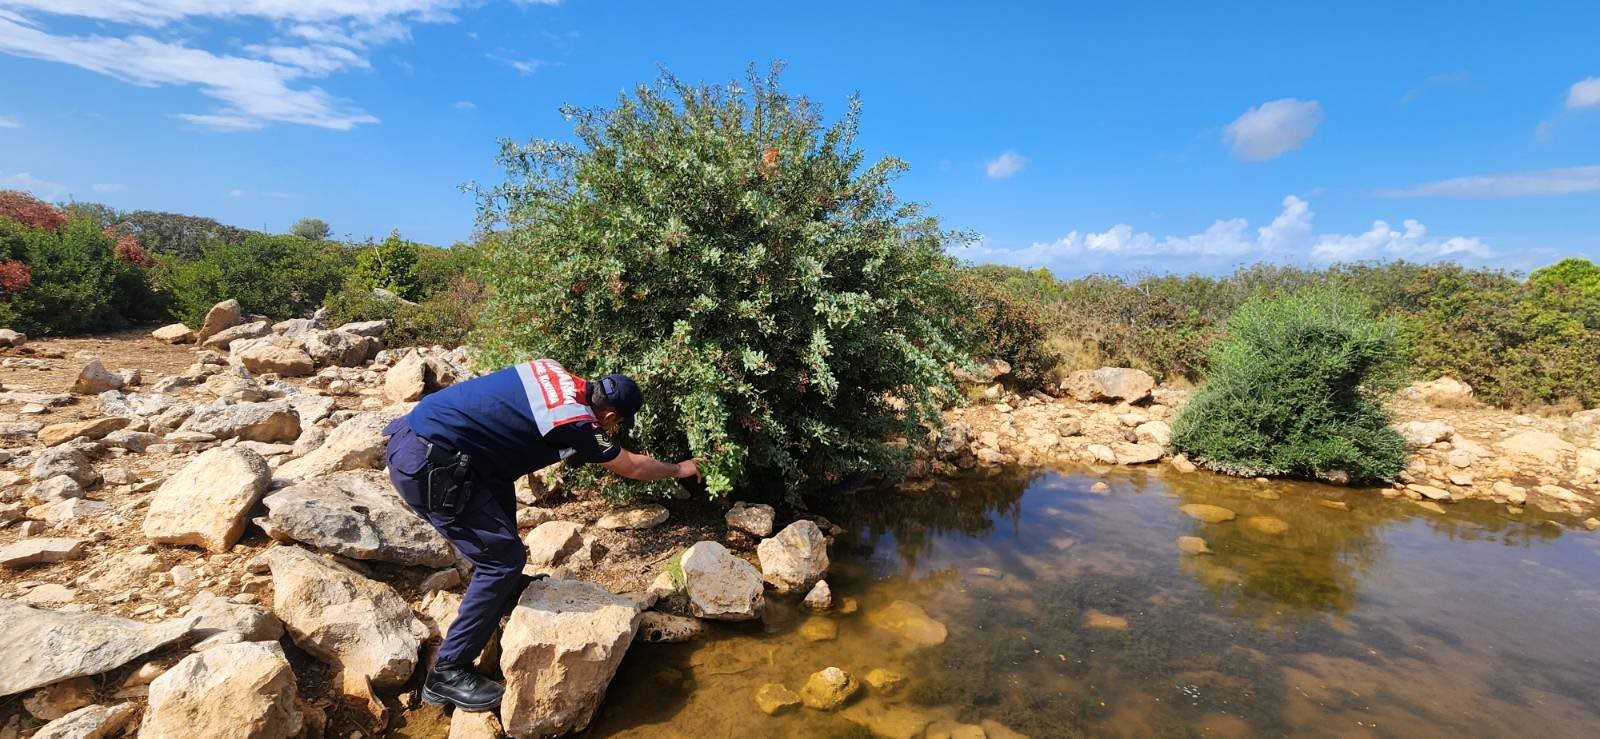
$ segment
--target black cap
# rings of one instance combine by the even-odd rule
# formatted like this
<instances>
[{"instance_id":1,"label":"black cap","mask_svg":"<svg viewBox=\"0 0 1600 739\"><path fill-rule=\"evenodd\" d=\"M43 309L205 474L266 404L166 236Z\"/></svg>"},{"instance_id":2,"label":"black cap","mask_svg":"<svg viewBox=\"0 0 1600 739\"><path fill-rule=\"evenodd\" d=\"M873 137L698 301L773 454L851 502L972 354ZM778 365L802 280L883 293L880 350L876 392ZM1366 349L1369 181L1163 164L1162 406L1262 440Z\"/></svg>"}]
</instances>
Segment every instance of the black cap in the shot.
<instances>
[{"instance_id":1,"label":"black cap","mask_svg":"<svg viewBox=\"0 0 1600 739\"><path fill-rule=\"evenodd\" d=\"M599 380L596 390L610 407L625 417L631 418L637 413L644 403L643 395L635 381L626 375L617 373L607 375Z\"/></svg>"}]
</instances>

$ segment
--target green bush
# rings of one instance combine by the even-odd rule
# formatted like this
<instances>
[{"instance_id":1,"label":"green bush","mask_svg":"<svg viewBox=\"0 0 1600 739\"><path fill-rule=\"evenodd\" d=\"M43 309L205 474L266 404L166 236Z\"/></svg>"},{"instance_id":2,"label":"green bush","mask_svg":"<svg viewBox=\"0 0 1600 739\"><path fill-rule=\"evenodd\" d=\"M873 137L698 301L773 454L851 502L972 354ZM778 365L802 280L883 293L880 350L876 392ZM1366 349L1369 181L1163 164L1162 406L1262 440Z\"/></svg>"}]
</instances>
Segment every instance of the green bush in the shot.
<instances>
[{"instance_id":1,"label":"green bush","mask_svg":"<svg viewBox=\"0 0 1600 739\"><path fill-rule=\"evenodd\" d=\"M981 270L959 270L954 282L958 302L951 309L962 336L962 345L969 356L977 362L997 357L1010 363L1012 370L1005 380L1021 390L1041 389L1052 377L1061 358L1051 346L1046 313L1039 303L1013 294L995 283Z\"/></svg>"},{"instance_id":2,"label":"green bush","mask_svg":"<svg viewBox=\"0 0 1600 739\"><path fill-rule=\"evenodd\" d=\"M453 347L465 344L482 300L482 286L475 280L462 276L455 279L452 286L416 303L381 297L355 280L347 280L343 288L329 295L324 303L330 324L337 325L349 322L386 319L392 322L383 337L386 345L392 347L439 345Z\"/></svg>"},{"instance_id":3,"label":"green bush","mask_svg":"<svg viewBox=\"0 0 1600 739\"><path fill-rule=\"evenodd\" d=\"M307 315L321 305L326 296L340 286L351 261L343 248L331 242L310 241L296 236L248 233L238 242L218 241L205 244L196 260L185 262L170 256L157 258L157 282L171 296L171 315L195 327L214 303L236 298L246 311L280 319Z\"/></svg>"},{"instance_id":4,"label":"green bush","mask_svg":"<svg viewBox=\"0 0 1600 739\"><path fill-rule=\"evenodd\" d=\"M1321 477L1340 470L1356 480L1390 480L1404 467L1404 442L1391 425L1381 401L1402 382L1405 359L1396 325L1372 317L1362 300L1339 290L1311 289L1280 297L1255 299L1242 306L1229 322L1227 336L1211 356L1210 374L1173 426L1173 445L1204 466L1230 474Z\"/></svg>"},{"instance_id":5,"label":"green bush","mask_svg":"<svg viewBox=\"0 0 1600 739\"><path fill-rule=\"evenodd\" d=\"M117 256L115 239L90 217L73 217L58 228L32 228L9 218L0 217L0 260L27 274L18 276L11 288L0 293L0 324L34 335L66 335L119 328L155 317L159 302L151 291L142 268Z\"/></svg>"},{"instance_id":6,"label":"green bush","mask_svg":"<svg viewBox=\"0 0 1600 739\"><path fill-rule=\"evenodd\" d=\"M354 269L347 280L367 289L382 288L406 300L414 300L421 296L422 287L417 268L421 246L405 240L396 231L390 233L382 242L372 243L360 248L356 256Z\"/></svg>"},{"instance_id":7,"label":"green bush","mask_svg":"<svg viewBox=\"0 0 1600 739\"><path fill-rule=\"evenodd\" d=\"M907 167L892 157L868 166L855 144L859 106L826 127L814 102L782 92L774 77L752 77L747 86L691 85L669 78L623 96L614 109L563 109L575 126L577 145L545 140L502 148L507 182L485 195L485 225L505 229L488 243L487 301L473 339L490 367L546 355L584 376L624 370L638 378L649 398L630 442L665 458L698 457L713 496L754 485L781 486L791 497L863 476L897 473L926 440L925 425L938 423L935 387L953 392L942 366L957 355L948 318L950 266L938 222L894 197L889 182ZM634 493L665 490L630 484Z\"/></svg>"}]
</instances>

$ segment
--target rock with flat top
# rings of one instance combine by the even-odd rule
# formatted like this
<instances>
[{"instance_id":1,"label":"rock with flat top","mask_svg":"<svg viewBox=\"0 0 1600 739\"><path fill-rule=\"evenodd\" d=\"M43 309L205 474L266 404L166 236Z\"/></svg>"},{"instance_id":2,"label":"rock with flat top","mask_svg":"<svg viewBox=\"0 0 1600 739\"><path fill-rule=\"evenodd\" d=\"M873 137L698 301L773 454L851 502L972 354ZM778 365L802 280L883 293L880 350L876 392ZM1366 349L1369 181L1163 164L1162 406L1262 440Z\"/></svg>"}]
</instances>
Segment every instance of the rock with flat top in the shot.
<instances>
[{"instance_id":1,"label":"rock with flat top","mask_svg":"<svg viewBox=\"0 0 1600 739\"><path fill-rule=\"evenodd\" d=\"M40 608L0 598L0 633L5 634L8 646L0 651L0 696L8 696L75 677L103 674L189 634L196 619L189 618L152 624L91 612L62 612Z\"/></svg>"},{"instance_id":2,"label":"rock with flat top","mask_svg":"<svg viewBox=\"0 0 1600 739\"><path fill-rule=\"evenodd\" d=\"M1474 389L1465 382L1446 376L1431 381L1415 383L1400 391L1401 396L1437 407L1450 408L1457 408L1473 404Z\"/></svg>"},{"instance_id":3,"label":"rock with flat top","mask_svg":"<svg viewBox=\"0 0 1600 739\"><path fill-rule=\"evenodd\" d=\"M80 371L71 388L72 393L80 395L96 395L109 390L117 390L124 386L123 377L105 368L100 359L91 359Z\"/></svg>"},{"instance_id":4,"label":"rock with flat top","mask_svg":"<svg viewBox=\"0 0 1600 739\"><path fill-rule=\"evenodd\" d=\"M27 341L27 335L9 328L0 329L0 347L19 347L24 345Z\"/></svg>"},{"instance_id":5,"label":"rock with flat top","mask_svg":"<svg viewBox=\"0 0 1600 739\"><path fill-rule=\"evenodd\" d=\"M1106 367L1095 370L1082 370L1071 373L1062 384L1062 389L1072 398L1081 402L1118 402L1134 404L1150 398L1156 382L1148 373L1138 369Z\"/></svg>"},{"instance_id":6,"label":"rock with flat top","mask_svg":"<svg viewBox=\"0 0 1600 739\"><path fill-rule=\"evenodd\" d=\"M302 479L324 476L338 471L361 469L380 469L384 467L386 442L382 432L385 426L401 414L400 409L385 409L357 415L345 421L328 434L324 443L313 451L283 464L274 473L274 484L282 485Z\"/></svg>"},{"instance_id":7,"label":"rock with flat top","mask_svg":"<svg viewBox=\"0 0 1600 739\"><path fill-rule=\"evenodd\" d=\"M126 417L110 416L95 419L54 424L43 427L38 433L39 440L47 446L56 446L79 437L83 437L92 440L98 440L113 432L126 427L131 421Z\"/></svg>"},{"instance_id":8,"label":"rock with flat top","mask_svg":"<svg viewBox=\"0 0 1600 739\"><path fill-rule=\"evenodd\" d=\"M236 359L247 369L254 373L275 373L285 377L297 377L310 375L315 367L312 357L305 351L297 348L281 346L270 343L254 345L236 353Z\"/></svg>"},{"instance_id":9,"label":"rock with flat top","mask_svg":"<svg viewBox=\"0 0 1600 739\"><path fill-rule=\"evenodd\" d=\"M1449 441L1454 437L1455 429L1450 425L1442 421L1409 421L1394 426L1410 448L1417 448L1426 447L1441 441Z\"/></svg>"},{"instance_id":10,"label":"rock with flat top","mask_svg":"<svg viewBox=\"0 0 1600 739\"><path fill-rule=\"evenodd\" d=\"M79 559L85 555L86 543L82 539L55 537L36 537L22 539L0 547L0 567L15 569L40 564L50 564Z\"/></svg>"},{"instance_id":11,"label":"rock with flat top","mask_svg":"<svg viewBox=\"0 0 1600 739\"><path fill-rule=\"evenodd\" d=\"M528 565L538 568L552 567L561 563L582 546L582 525L574 522L560 521L551 521L538 525L525 537L524 542L528 550Z\"/></svg>"},{"instance_id":12,"label":"rock with flat top","mask_svg":"<svg viewBox=\"0 0 1600 739\"><path fill-rule=\"evenodd\" d=\"M551 579L533 582L524 590L505 625L501 643L500 669L507 679L500 712L506 731L513 736L552 736L580 732L588 726L639 626L640 615L633 601L588 582Z\"/></svg>"},{"instance_id":13,"label":"rock with flat top","mask_svg":"<svg viewBox=\"0 0 1600 739\"><path fill-rule=\"evenodd\" d=\"M648 505L606 513L595 525L599 527L610 530L639 530L652 528L661 524L668 520L669 512L665 507L658 505Z\"/></svg>"},{"instance_id":14,"label":"rock with flat top","mask_svg":"<svg viewBox=\"0 0 1600 739\"><path fill-rule=\"evenodd\" d=\"M1549 432L1529 430L1514 434L1499 442L1494 446L1506 456L1519 461L1548 465L1558 464L1563 456L1574 453L1578 447L1559 436Z\"/></svg>"},{"instance_id":15,"label":"rock with flat top","mask_svg":"<svg viewBox=\"0 0 1600 739\"><path fill-rule=\"evenodd\" d=\"M300 420L293 408L284 401L228 403L220 401L196 407L193 413L180 425L180 430L209 434L218 439L238 438L242 441L255 441L271 443L293 443L300 433Z\"/></svg>"},{"instance_id":16,"label":"rock with flat top","mask_svg":"<svg viewBox=\"0 0 1600 739\"><path fill-rule=\"evenodd\" d=\"M337 327L335 330L351 333L372 338L381 338L391 323L387 318L379 320L363 321L347 323Z\"/></svg>"},{"instance_id":17,"label":"rock with flat top","mask_svg":"<svg viewBox=\"0 0 1600 739\"><path fill-rule=\"evenodd\" d=\"M690 547L681 555L680 564L684 583L693 615L700 618L735 621L758 619L765 607L762 576L750 563L735 556L718 542L701 541Z\"/></svg>"},{"instance_id":18,"label":"rock with flat top","mask_svg":"<svg viewBox=\"0 0 1600 739\"><path fill-rule=\"evenodd\" d=\"M125 728L138 711L136 703L125 702L109 706L91 705L78 709L44 725L33 735L32 739L109 739L122 735Z\"/></svg>"},{"instance_id":19,"label":"rock with flat top","mask_svg":"<svg viewBox=\"0 0 1600 739\"><path fill-rule=\"evenodd\" d=\"M205 348L221 351L229 351L235 342L264 337L271 334L270 325L266 320L238 324L218 332L207 338L198 341Z\"/></svg>"},{"instance_id":20,"label":"rock with flat top","mask_svg":"<svg viewBox=\"0 0 1600 739\"><path fill-rule=\"evenodd\" d=\"M151 332L151 337L161 342L174 345L192 343L196 340L196 331L181 323L174 323L159 328Z\"/></svg>"},{"instance_id":21,"label":"rock with flat top","mask_svg":"<svg viewBox=\"0 0 1600 739\"><path fill-rule=\"evenodd\" d=\"M255 452L243 447L211 449L201 454L160 486L152 497L143 525L143 534L153 542L197 546L212 552L226 552L242 535L248 513L268 487L272 473L265 460Z\"/></svg>"},{"instance_id":22,"label":"rock with flat top","mask_svg":"<svg viewBox=\"0 0 1600 739\"><path fill-rule=\"evenodd\" d=\"M1188 504L1180 506L1180 511L1192 518L1207 523L1220 523L1233 520L1236 516L1235 512L1224 507L1208 504Z\"/></svg>"},{"instance_id":23,"label":"rock with flat top","mask_svg":"<svg viewBox=\"0 0 1600 739\"><path fill-rule=\"evenodd\" d=\"M270 493L262 500L268 512L268 528L275 538L296 540L324 551L356 559L384 561L405 566L445 567L455 562L454 550L439 533L411 510L395 493L386 476L376 470L351 470L301 481Z\"/></svg>"},{"instance_id":24,"label":"rock with flat top","mask_svg":"<svg viewBox=\"0 0 1600 739\"><path fill-rule=\"evenodd\" d=\"M282 637L284 629L281 620L266 606L236 603L207 591L200 591L193 600L188 614L200 618L195 627L195 635L201 640L193 647L197 651L227 644L264 641L275 642Z\"/></svg>"},{"instance_id":25,"label":"rock with flat top","mask_svg":"<svg viewBox=\"0 0 1600 739\"><path fill-rule=\"evenodd\" d=\"M789 525L772 538L761 541L757 548L763 579L781 593L805 591L823 577L829 565L826 539L813 521L801 520Z\"/></svg>"},{"instance_id":26,"label":"rock with flat top","mask_svg":"<svg viewBox=\"0 0 1600 739\"><path fill-rule=\"evenodd\" d=\"M919 605L898 599L885 608L872 612L868 620L874 625L895 634L904 640L918 647L936 646L944 643L948 634L947 627L942 623L932 618Z\"/></svg>"},{"instance_id":27,"label":"rock with flat top","mask_svg":"<svg viewBox=\"0 0 1600 739\"><path fill-rule=\"evenodd\" d=\"M247 737L251 739L289 739L300 734L304 720L296 705L297 680L281 647L275 642L245 642L217 647L189 655L150 683L148 706L140 727L141 737Z\"/></svg>"},{"instance_id":28,"label":"rock with flat top","mask_svg":"<svg viewBox=\"0 0 1600 739\"><path fill-rule=\"evenodd\" d=\"M736 501L724 517L728 527L759 537L769 537L775 528L776 512L772 506L765 504L750 504Z\"/></svg>"},{"instance_id":29,"label":"rock with flat top","mask_svg":"<svg viewBox=\"0 0 1600 739\"><path fill-rule=\"evenodd\" d=\"M760 711L768 715L777 715L800 705L802 700L798 694L779 683L768 683L761 686L755 694L755 701Z\"/></svg>"}]
</instances>

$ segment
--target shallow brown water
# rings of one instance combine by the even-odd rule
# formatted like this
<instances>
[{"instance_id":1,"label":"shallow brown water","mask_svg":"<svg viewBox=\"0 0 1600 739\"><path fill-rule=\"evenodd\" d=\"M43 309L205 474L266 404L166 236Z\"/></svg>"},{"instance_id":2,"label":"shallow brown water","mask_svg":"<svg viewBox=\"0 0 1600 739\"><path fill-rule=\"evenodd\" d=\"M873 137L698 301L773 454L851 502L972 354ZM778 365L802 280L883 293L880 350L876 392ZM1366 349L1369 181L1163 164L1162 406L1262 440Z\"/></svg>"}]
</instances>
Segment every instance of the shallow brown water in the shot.
<instances>
[{"instance_id":1,"label":"shallow brown water","mask_svg":"<svg viewBox=\"0 0 1600 739\"><path fill-rule=\"evenodd\" d=\"M772 595L762 623L719 626L707 640L683 645L636 645L630 652L589 735L640 737L854 736L914 734L925 721L983 722L1032 736L1580 737L1600 735L1600 535L1570 531L1531 512L1517 517L1489 504L1455 505L1444 516L1369 492L1300 484L1260 484L1193 473L1085 472L967 478L922 492L866 491L825 513L848 530L835 541L829 578L836 599L855 597L861 609L851 616L833 615L839 634L833 641L806 642L798 628L810 615ZM811 672L836 665L859 678L879 666L907 675L907 686L891 698L865 690L852 706L836 715L801 709L773 718L758 711L752 697L762 683L780 682L797 691ZM871 616L899 599L917 604L949 628L945 644L920 649L874 624ZM1192 502L1223 506L1239 514L1232 522L1202 523L1179 510ZM1183 556L1177 537L1202 536L1213 553ZM1330 510L1324 500L1345 500L1351 510Z\"/></svg>"}]
</instances>

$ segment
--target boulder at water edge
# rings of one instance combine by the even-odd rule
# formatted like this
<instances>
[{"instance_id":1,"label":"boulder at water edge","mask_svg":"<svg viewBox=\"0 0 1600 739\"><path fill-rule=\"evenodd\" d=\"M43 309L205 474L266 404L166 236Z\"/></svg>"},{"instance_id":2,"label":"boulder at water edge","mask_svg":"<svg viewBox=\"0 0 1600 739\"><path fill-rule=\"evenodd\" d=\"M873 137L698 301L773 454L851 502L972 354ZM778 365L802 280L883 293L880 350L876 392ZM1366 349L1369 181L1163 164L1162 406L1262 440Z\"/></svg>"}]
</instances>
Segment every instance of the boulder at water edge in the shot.
<instances>
[{"instance_id":1,"label":"boulder at water edge","mask_svg":"<svg viewBox=\"0 0 1600 739\"><path fill-rule=\"evenodd\" d=\"M0 633L5 635L8 646L0 651L0 696L8 696L74 677L99 674L115 669L140 656L188 635L198 619L192 617L152 624L89 612L61 612L38 608L11 600L0 599Z\"/></svg>"},{"instance_id":2,"label":"boulder at water edge","mask_svg":"<svg viewBox=\"0 0 1600 739\"><path fill-rule=\"evenodd\" d=\"M213 448L201 454L161 485L151 499L142 531L152 542L198 546L212 552L222 552L230 548L242 535L246 516L266 489L270 480L270 469L262 457L246 447Z\"/></svg>"},{"instance_id":3,"label":"boulder at water edge","mask_svg":"<svg viewBox=\"0 0 1600 739\"><path fill-rule=\"evenodd\" d=\"M702 541L688 548L680 558L684 588L687 593L693 615L700 618L735 621L756 619L761 616L765 605L761 574L748 562L735 556L718 542Z\"/></svg>"},{"instance_id":4,"label":"boulder at water edge","mask_svg":"<svg viewBox=\"0 0 1600 739\"><path fill-rule=\"evenodd\" d=\"M1154 379L1146 372L1137 369L1108 367L1095 370L1082 370L1071 373L1062 384L1063 390L1074 399L1083 402L1108 402L1139 403L1149 398L1155 385Z\"/></svg>"},{"instance_id":5,"label":"boulder at water edge","mask_svg":"<svg viewBox=\"0 0 1600 739\"><path fill-rule=\"evenodd\" d=\"M283 621L295 643L309 653L339 669L339 685L345 694L367 699L374 715L382 715L383 708L374 691L393 689L404 683L415 669L422 640L427 636L427 627L417 619L405 601L390 586L369 579L303 549L291 546L277 546L262 556L272 573L274 596L273 610Z\"/></svg>"},{"instance_id":6,"label":"boulder at water edge","mask_svg":"<svg viewBox=\"0 0 1600 739\"><path fill-rule=\"evenodd\" d=\"M633 601L611 593L592 583L569 580L545 580L532 583L525 589L506 624L501 641L501 669L507 680L500 714L506 731L514 737L533 737L560 735L580 731L587 727L634 636L641 617Z\"/></svg>"},{"instance_id":7,"label":"boulder at water edge","mask_svg":"<svg viewBox=\"0 0 1600 739\"><path fill-rule=\"evenodd\" d=\"M189 655L149 684L149 704L139 730L142 737L238 737L252 739L288 739L301 733L304 718L296 706L297 681L281 647L275 642L249 642L226 645Z\"/></svg>"},{"instance_id":8,"label":"boulder at water edge","mask_svg":"<svg viewBox=\"0 0 1600 739\"><path fill-rule=\"evenodd\" d=\"M826 539L813 521L801 520L790 524L775 537L761 541L757 548L763 579L780 592L787 593L802 591L809 588L825 574L829 564Z\"/></svg>"},{"instance_id":9,"label":"boulder at water edge","mask_svg":"<svg viewBox=\"0 0 1600 739\"><path fill-rule=\"evenodd\" d=\"M776 512L772 506L765 504L750 504L736 501L724 517L729 528L741 531L759 537L770 536L775 526Z\"/></svg>"},{"instance_id":10,"label":"boulder at water edge","mask_svg":"<svg viewBox=\"0 0 1600 739\"><path fill-rule=\"evenodd\" d=\"M396 494L385 475L373 470L352 470L302 481L268 494L262 501L269 512L263 525L274 538L299 541L321 550L361 560L377 560L408 566L447 567L455 561L454 550L440 534L412 511Z\"/></svg>"}]
</instances>

